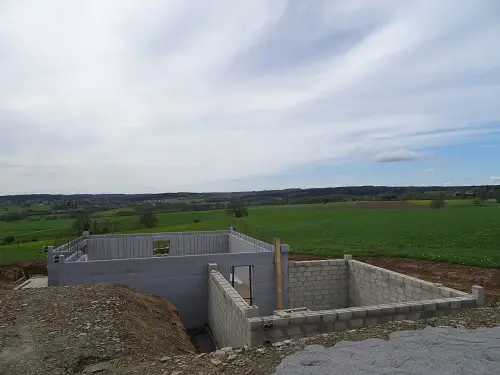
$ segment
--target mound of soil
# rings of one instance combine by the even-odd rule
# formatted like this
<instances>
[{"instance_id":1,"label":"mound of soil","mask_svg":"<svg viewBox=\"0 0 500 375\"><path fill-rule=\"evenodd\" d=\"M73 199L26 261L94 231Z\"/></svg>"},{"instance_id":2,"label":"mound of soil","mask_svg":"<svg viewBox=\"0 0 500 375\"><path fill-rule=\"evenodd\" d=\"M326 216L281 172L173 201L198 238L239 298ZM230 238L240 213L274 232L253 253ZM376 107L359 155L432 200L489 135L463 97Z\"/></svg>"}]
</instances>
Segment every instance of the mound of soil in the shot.
<instances>
[{"instance_id":1,"label":"mound of soil","mask_svg":"<svg viewBox=\"0 0 500 375\"><path fill-rule=\"evenodd\" d=\"M395 210L416 209L426 209L426 206L418 205L413 203L401 201L364 201L362 202L357 202L356 206L359 208L368 209L390 209Z\"/></svg>"},{"instance_id":2,"label":"mound of soil","mask_svg":"<svg viewBox=\"0 0 500 375\"><path fill-rule=\"evenodd\" d=\"M186 333L174 306L162 298L140 293L129 287L114 284L96 285L65 287L55 287L10 291L0 291L0 368L0 374L55 374L78 373L100 365L104 361L126 358L138 361L166 356L195 353L195 349Z\"/></svg>"}]
</instances>

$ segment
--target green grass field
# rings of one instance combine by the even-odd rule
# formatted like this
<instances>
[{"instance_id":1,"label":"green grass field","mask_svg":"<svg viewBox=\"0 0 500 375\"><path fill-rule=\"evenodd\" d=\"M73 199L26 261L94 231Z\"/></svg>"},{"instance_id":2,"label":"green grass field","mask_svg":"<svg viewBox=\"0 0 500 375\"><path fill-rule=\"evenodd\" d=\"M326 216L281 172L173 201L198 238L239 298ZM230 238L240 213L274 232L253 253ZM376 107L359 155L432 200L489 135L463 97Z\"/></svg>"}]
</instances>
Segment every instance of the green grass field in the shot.
<instances>
[{"instance_id":1,"label":"green grass field","mask_svg":"<svg viewBox=\"0 0 500 375\"><path fill-rule=\"evenodd\" d=\"M238 230L268 241L274 236L279 236L283 243L289 244L293 252L339 257L348 252L356 256L382 256L407 257L446 261L455 263L493 267L500 267L500 204L457 207L450 205L440 210L423 209L409 210L376 210L348 208L333 204L274 206L252 207L247 218L235 219L228 216L222 211L188 212L159 215L159 225L151 230L136 229L137 217L121 217L116 219L115 227L117 232L149 232L226 229L232 221ZM39 256L40 243L23 244L0 247L0 262L6 263L15 260Z\"/></svg>"}]
</instances>

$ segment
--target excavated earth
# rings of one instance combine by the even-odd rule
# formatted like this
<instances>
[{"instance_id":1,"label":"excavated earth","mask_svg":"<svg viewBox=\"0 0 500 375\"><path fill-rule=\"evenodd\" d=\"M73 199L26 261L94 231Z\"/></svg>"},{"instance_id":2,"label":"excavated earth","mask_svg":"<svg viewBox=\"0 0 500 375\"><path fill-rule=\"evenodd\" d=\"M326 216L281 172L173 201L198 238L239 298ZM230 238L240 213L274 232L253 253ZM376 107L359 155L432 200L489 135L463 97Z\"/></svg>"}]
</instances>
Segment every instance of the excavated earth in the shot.
<instances>
[{"instance_id":1,"label":"excavated earth","mask_svg":"<svg viewBox=\"0 0 500 375\"><path fill-rule=\"evenodd\" d=\"M181 322L176 309L172 304L161 298L137 292L133 289L125 286L111 284L99 285L0 291L0 374L61 374L82 372L100 362L123 357L136 361L168 355L194 354L195 350Z\"/></svg>"}]
</instances>

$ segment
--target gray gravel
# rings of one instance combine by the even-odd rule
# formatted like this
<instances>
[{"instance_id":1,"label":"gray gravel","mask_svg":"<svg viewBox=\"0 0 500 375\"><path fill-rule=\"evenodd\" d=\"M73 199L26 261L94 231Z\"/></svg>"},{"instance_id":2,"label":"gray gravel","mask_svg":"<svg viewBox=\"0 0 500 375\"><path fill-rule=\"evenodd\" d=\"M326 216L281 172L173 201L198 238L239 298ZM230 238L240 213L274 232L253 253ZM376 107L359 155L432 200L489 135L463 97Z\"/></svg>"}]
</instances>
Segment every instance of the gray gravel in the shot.
<instances>
[{"instance_id":1,"label":"gray gravel","mask_svg":"<svg viewBox=\"0 0 500 375\"><path fill-rule=\"evenodd\" d=\"M429 328L419 331L402 331L391 333L388 341L377 339L371 339L355 342L341 341L333 347L328 348L318 345L311 345L296 353L284 359L276 369L276 375L344 375L375 375L382 374L419 375L423 374L428 375L500 375L500 327L493 328L480 328L472 330L445 328Z\"/></svg>"}]
</instances>

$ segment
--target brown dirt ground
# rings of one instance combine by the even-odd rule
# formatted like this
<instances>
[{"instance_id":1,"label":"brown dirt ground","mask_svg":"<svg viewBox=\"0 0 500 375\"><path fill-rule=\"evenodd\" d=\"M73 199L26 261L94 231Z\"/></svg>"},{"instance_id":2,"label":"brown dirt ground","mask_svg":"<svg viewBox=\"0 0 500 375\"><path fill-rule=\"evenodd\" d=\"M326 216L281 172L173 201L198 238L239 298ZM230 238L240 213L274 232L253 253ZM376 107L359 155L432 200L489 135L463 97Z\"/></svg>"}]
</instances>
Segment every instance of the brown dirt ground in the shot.
<instances>
[{"instance_id":1,"label":"brown dirt ground","mask_svg":"<svg viewBox=\"0 0 500 375\"><path fill-rule=\"evenodd\" d=\"M195 353L195 349L185 331L175 307L164 299L146 294L138 293L132 288L114 284L104 285L97 285L20 290L0 291L0 374L55 374L78 373L98 362L124 357L138 361L170 355L182 355Z\"/></svg>"},{"instance_id":2,"label":"brown dirt ground","mask_svg":"<svg viewBox=\"0 0 500 375\"><path fill-rule=\"evenodd\" d=\"M401 201L366 201L362 202L357 202L356 207L364 209L412 209L410 210L417 209L426 209L426 206L418 205L413 203Z\"/></svg>"},{"instance_id":3,"label":"brown dirt ground","mask_svg":"<svg viewBox=\"0 0 500 375\"><path fill-rule=\"evenodd\" d=\"M432 282L441 283L446 286L470 293L472 285L482 285L485 289L485 294L489 303L496 303L500 302L500 269L496 268L485 268L453 264L423 260L400 258L374 257L359 257L358 260L384 268ZM298 261L326 259L326 257L304 254L294 254L288 259Z\"/></svg>"},{"instance_id":4,"label":"brown dirt ground","mask_svg":"<svg viewBox=\"0 0 500 375\"><path fill-rule=\"evenodd\" d=\"M16 285L16 281L25 280L35 275L47 275L47 261L43 260L39 261L34 261L20 262L12 264L6 265L0 265L0 289L12 289Z\"/></svg>"}]
</instances>

